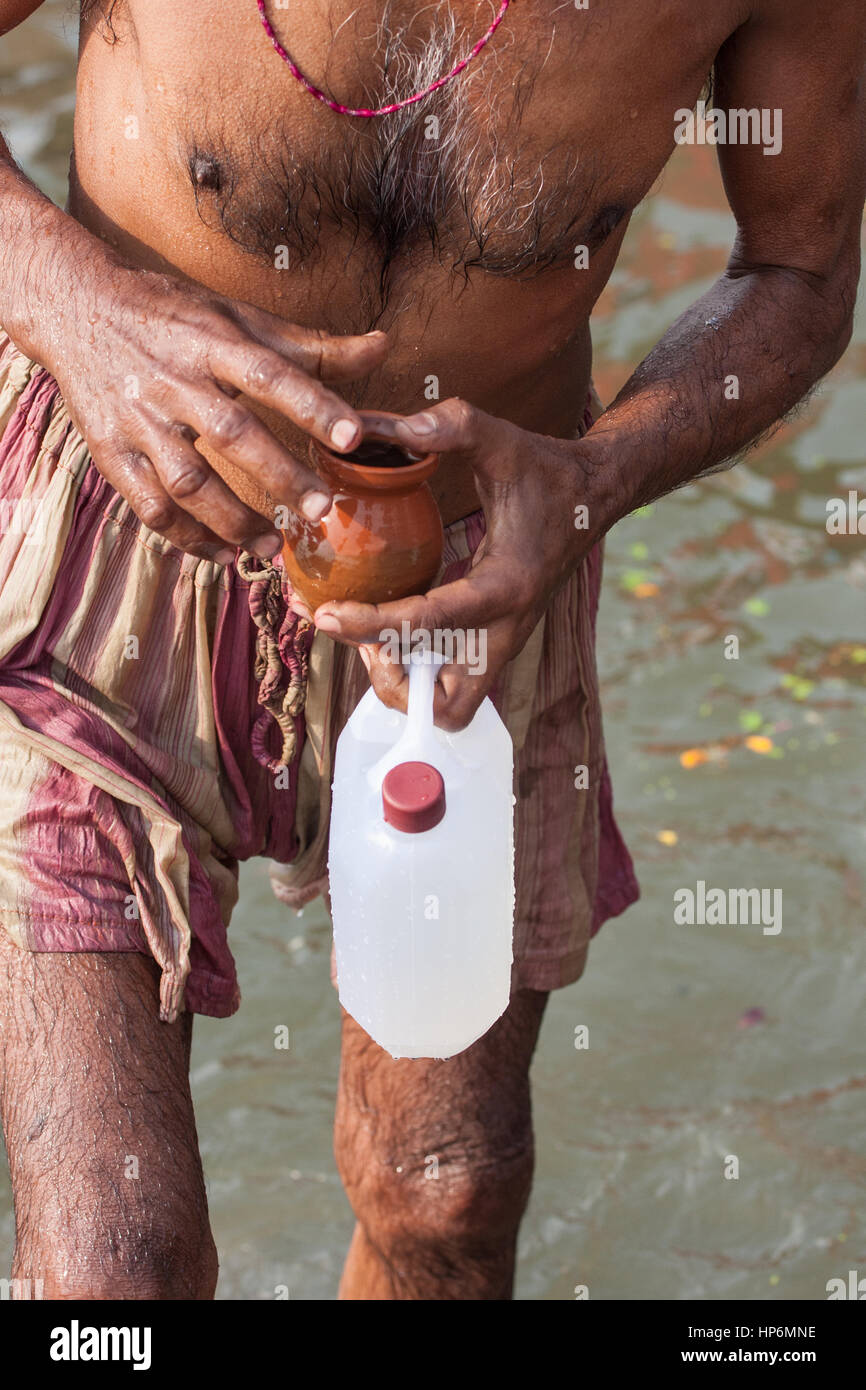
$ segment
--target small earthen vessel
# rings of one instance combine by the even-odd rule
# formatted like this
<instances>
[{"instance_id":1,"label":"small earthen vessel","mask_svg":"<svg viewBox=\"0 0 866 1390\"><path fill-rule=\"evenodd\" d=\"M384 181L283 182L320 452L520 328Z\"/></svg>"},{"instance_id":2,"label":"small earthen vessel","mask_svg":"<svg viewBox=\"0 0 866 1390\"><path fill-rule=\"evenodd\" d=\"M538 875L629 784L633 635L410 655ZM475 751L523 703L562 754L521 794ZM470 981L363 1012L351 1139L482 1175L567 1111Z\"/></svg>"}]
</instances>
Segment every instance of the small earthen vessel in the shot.
<instances>
[{"instance_id":1,"label":"small earthen vessel","mask_svg":"<svg viewBox=\"0 0 866 1390\"><path fill-rule=\"evenodd\" d=\"M292 512L284 530L283 563L294 592L312 611L328 600L351 600L367 603L379 603L425 592L433 582L442 559L443 533L439 511L427 482L438 466L438 455L431 454L419 459L383 437L368 435L352 453L337 454L313 439L309 447L312 465L333 491L333 505L319 523L311 523Z\"/></svg>"}]
</instances>

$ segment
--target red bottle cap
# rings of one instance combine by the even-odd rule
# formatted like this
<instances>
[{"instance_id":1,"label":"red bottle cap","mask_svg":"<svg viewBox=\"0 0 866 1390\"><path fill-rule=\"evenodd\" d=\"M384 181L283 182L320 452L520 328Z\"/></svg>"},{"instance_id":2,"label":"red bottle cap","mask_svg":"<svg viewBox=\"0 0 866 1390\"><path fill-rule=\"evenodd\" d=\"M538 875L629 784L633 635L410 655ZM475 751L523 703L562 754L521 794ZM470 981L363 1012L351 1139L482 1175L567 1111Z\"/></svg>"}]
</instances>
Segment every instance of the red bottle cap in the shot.
<instances>
[{"instance_id":1,"label":"red bottle cap","mask_svg":"<svg viewBox=\"0 0 866 1390\"><path fill-rule=\"evenodd\" d=\"M439 771L427 763L414 761L397 765L386 774L382 786L383 813L385 821L403 832L414 833L429 830L439 823L445 815L446 805L444 781Z\"/></svg>"}]
</instances>

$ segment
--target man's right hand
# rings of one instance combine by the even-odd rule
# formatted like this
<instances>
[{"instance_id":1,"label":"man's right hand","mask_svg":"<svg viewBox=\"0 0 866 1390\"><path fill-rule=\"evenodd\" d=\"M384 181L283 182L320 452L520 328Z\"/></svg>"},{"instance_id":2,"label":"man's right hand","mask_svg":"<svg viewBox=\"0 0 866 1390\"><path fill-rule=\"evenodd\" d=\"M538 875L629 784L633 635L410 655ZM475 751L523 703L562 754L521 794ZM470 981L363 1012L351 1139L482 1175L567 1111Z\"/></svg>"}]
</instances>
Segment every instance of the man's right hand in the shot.
<instances>
[{"instance_id":1,"label":"man's right hand","mask_svg":"<svg viewBox=\"0 0 866 1390\"><path fill-rule=\"evenodd\" d=\"M41 331L38 358L56 377L71 416L90 448L95 465L144 523L183 550L227 564L239 546L265 558L277 554L281 540L274 526L235 495L193 444L198 437L270 494L275 504L284 504L315 521L331 506L327 486L276 439L249 406L237 399L240 393L284 415L305 432L340 452L353 448L361 437L361 417L322 383L363 377L382 363L388 347L385 333L339 337L294 325L249 304L234 301L189 281L121 265L109 257L97 256Z\"/></svg>"}]
</instances>

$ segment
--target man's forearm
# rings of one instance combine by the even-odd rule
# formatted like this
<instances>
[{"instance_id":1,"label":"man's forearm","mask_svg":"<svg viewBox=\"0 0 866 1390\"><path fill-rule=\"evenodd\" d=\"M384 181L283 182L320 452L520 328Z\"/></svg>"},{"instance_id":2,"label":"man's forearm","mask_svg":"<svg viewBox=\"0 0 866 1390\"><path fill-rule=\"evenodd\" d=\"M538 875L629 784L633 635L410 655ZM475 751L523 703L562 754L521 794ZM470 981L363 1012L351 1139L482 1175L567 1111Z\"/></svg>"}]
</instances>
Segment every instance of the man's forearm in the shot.
<instances>
[{"instance_id":1,"label":"man's forearm","mask_svg":"<svg viewBox=\"0 0 866 1390\"><path fill-rule=\"evenodd\" d=\"M602 534L622 516L729 461L792 409L840 357L849 340L858 266L849 264L838 276L826 281L781 268L729 271L673 325L638 368L607 411L580 446L588 490L590 534Z\"/></svg>"},{"instance_id":2,"label":"man's forearm","mask_svg":"<svg viewBox=\"0 0 866 1390\"><path fill-rule=\"evenodd\" d=\"M85 266L98 268L100 262L117 264L118 258L111 249L43 195L16 166L4 142L0 136L0 324L22 350L47 366L59 341L58 327L62 311L68 308L71 292L81 281Z\"/></svg>"}]
</instances>

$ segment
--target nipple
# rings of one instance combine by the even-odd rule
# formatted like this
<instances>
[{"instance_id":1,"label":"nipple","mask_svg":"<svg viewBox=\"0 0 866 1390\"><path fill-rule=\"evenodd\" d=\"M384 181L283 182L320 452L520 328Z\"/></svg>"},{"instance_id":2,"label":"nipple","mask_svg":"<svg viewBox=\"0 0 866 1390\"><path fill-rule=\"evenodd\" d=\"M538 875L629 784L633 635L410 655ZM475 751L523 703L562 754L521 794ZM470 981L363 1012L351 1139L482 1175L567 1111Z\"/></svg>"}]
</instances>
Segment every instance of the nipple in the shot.
<instances>
[{"instance_id":1,"label":"nipple","mask_svg":"<svg viewBox=\"0 0 866 1390\"><path fill-rule=\"evenodd\" d=\"M221 168L217 159L212 156L200 154L195 154L190 161L190 173L194 184L198 187L219 190L222 182Z\"/></svg>"}]
</instances>

